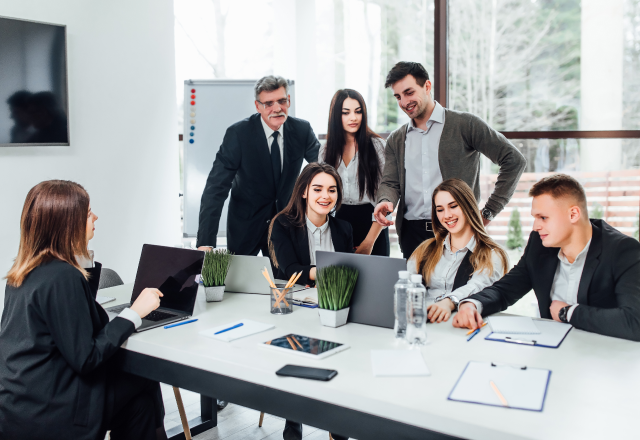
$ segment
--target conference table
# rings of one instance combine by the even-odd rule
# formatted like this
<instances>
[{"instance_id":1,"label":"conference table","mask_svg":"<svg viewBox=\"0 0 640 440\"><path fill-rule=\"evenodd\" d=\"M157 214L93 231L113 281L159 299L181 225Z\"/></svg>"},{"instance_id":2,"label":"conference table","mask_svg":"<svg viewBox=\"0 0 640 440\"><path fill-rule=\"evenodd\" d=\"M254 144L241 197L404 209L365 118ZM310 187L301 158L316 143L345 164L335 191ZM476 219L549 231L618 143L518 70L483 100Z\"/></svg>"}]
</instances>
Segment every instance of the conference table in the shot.
<instances>
[{"instance_id":1,"label":"conference table","mask_svg":"<svg viewBox=\"0 0 640 440\"><path fill-rule=\"evenodd\" d=\"M557 349L488 341L484 339L489 332L488 326L467 343L466 330L453 328L450 322L428 325L428 343L420 348L431 376L415 377L373 377L370 350L405 350L409 346L395 338L391 329L351 323L337 329L321 326L317 310L294 306L294 313L282 316L269 314L269 296L250 294L226 293L222 302L206 303L203 292L199 292L194 313L197 322L168 329L159 328L132 335L116 356L117 367L128 372L199 393L202 397L202 417L192 423L201 425L197 432L216 425L215 398L362 440L375 439L548 439L632 438L637 436L637 417L640 406L640 343L609 337L572 329ZM469 361L505 363L552 370L543 410L539 412L481 405L448 400L448 396ZM260 343L291 333L348 344L351 348L321 360L307 359L301 356L262 347ZM247 319L275 325L274 329L230 342L220 341L201 335L201 331L239 320ZM286 364L335 369L339 375L327 382L276 376L275 372ZM129 301L132 283L99 291L100 295L117 297L110 305Z\"/></svg>"}]
</instances>

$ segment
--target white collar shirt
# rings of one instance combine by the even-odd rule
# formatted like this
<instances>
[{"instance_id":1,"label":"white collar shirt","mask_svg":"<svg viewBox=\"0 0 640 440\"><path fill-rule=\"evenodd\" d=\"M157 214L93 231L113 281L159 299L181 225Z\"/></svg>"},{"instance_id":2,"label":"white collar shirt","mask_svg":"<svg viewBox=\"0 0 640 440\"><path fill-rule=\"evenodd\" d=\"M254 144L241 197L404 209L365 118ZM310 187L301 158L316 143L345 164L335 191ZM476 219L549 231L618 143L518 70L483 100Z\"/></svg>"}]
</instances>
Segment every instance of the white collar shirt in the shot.
<instances>
[{"instance_id":1,"label":"white collar shirt","mask_svg":"<svg viewBox=\"0 0 640 440\"><path fill-rule=\"evenodd\" d=\"M331 235L331 231L329 225L329 219L327 216L327 221L322 226L318 227L316 226L305 216L308 235L310 259L310 264L315 267L316 263L316 251L321 251L334 252L334 248Z\"/></svg>"},{"instance_id":2,"label":"white collar shirt","mask_svg":"<svg viewBox=\"0 0 640 440\"><path fill-rule=\"evenodd\" d=\"M590 239L585 247L576 257L573 263L570 263L562 251L562 249L559 250L558 255L559 263L554 278L551 290L551 301L563 301L571 306L566 317L569 321L578 303L578 292L579 286L591 241Z\"/></svg>"},{"instance_id":3,"label":"white collar shirt","mask_svg":"<svg viewBox=\"0 0 640 440\"><path fill-rule=\"evenodd\" d=\"M273 136L274 130L269 127L260 115L260 120L262 124L267 141L267 144L269 149L269 153L271 153L271 145L273 141ZM277 140L280 148L280 152L281 168L282 170L284 155L284 122L278 130L279 135Z\"/></svg>"}]
</instances>

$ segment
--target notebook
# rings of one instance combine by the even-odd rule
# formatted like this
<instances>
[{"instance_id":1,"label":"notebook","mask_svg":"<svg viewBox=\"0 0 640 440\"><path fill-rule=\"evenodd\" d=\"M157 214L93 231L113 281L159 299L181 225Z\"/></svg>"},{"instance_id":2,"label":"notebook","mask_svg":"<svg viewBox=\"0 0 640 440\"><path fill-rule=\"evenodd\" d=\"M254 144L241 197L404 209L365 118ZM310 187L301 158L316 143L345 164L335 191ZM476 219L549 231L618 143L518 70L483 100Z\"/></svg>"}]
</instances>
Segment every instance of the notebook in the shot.
<instances>
[{"instance_id":1,"label":"notebook","mask_svg":"<svg viewBox=\"0 0 640 440\"><path fill-rule=\"evenodd\" d=\"M541 334L530 335L526 335L511 333L491 333L484 338L487 340L505 342L527 345L532 345L553 348L557 348L563 341L568 333L572 328L571 324L558 322L550 320L535 320L535 324Z\"/></svg>"},{"instance_id":2,"label":"notebook","mask_svg":"<svg viewBox=\"0 0 640 440\"><path fill-rule=\"evenodd\" d=\"M371 355L372 369L374 377L388 377L411 376L428 376L430 373L426 365L420 350L414 349L412 350L371 350Z\"/></svg>"},{"instance_id":3,"label":"notebook","mask_svg":"<svg viewBox=\"0 0 640 440\"><path fill-rule=\"evenodd\" d=\"M548 387L551 371L543 369L531 368L523 366L470 361L455 385L448 398L449 400L526 410L535 411L542 411ZM504 399L504 403L492 386L491 381Z\"/></svg>"},{"instance_id":4,"label":"notebook","mask_svg":"<svg viewBox=\"0 0 640 440\"><path fill-rule=\"evenodd\" d=\"M231 341L249 336L275 328L275 326L271 324L267 324L254 321L247 319L241 319L199 332L201 335L226 342L231 342ZM215 335L216 331L217 332L234 326L243 322L243 326Z\"/></svg>"},{"instance_id":5,"label":"notebook","mask_svg":"<svg viewBox=\"0 0 640 440\"><path fill-rule=\"evenodd\" d=\"M493 333L516 334L540 334L540 331L537 327L532 318L519 316L492 316L487 319Z\"/></svg>"}]
</instances>

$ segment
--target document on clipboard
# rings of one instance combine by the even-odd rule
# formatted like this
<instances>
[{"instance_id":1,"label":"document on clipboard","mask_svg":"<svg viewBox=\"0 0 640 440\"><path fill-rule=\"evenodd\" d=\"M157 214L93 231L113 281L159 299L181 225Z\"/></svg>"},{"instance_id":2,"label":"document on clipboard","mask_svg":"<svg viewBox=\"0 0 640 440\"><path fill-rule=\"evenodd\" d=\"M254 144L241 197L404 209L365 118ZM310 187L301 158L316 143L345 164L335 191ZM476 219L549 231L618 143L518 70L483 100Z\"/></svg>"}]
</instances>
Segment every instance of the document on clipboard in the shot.
<instances>
[{"instance_id":1,"label":"document on clipboard","mask_svg":"<svg viewBox=\"0 0 640 440\"><path fill-rule=\"evenodd\" d=\"M517 344L553 348L558 348L572 327L570 324L547 320L535 320L536 327L540 330L540 334L533 334L527 335L519 334L497 333L493 332L486 336L485 340L513 343Z\"/></svg>"}]
</instances>

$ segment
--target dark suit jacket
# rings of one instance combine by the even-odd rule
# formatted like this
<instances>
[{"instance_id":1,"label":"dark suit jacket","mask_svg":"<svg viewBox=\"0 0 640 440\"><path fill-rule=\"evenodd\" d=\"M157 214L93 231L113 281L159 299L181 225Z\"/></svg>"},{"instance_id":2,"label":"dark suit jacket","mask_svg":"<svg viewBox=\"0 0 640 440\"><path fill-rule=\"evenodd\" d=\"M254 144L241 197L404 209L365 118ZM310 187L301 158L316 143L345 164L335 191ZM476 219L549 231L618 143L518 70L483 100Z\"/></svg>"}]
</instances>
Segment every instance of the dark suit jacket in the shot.
<instances>
[{"instance_id":1,"label":"dark suit jacket","mask_svg":"<svg viewBox=\"0 0 640 440\"><path fill-rule=\"evenodd\" d=\"M294 273L302 271L303 273L296 284L313 284L314 280L309 280L309 271L316 266L310 264L310 254L308 234L306 225L299 227L292 225L284 215L280 215L275 219L271 235L271 239L282 278L289 279ZM354 253L352 227L347 221L341 220L329 215L329 224L333 246L336 252Z\"/></svg>"},{"instance_id":2,"label":"dark suit jacket","mask_svg":"<svg viewBox=\"0 0 640 440\"><path fill-rule=\"evenodd\" d=\"M227 128L221 148L218 152L204 190L201 201L197 239L197 246L215 246L223 206L231 187L231 195L228 212L227 233L228 248L233 252L240 255L248 255L256 248L261 237L268 227L271 218L285 207L289 200L304 159L308 162L316 162L318 158L319 143L309 123L303 120L289 116L284 124L284 150L283 167L279 187L275 187L269 148L259 114L255 114Z\"/></svg>"},{"instance_id":3,"label":"dark suit jacket","mask_svg":"<svg viewBox=\"0 0 640 440\"><path fill-rule=\"evenodd\" d=\"M0 439L92 439L104 438L103 419L106 397L107 361L134 331L134 325L126 319L116 318L110 323L106 312L95 302L100 270L99 262L89 271L92 276L88 283L76 268L59 260L53 260L34 269L19 288L6 285L5 303L0 332Z\"/></svg>"},{"instance_id":4,"label":"dark suit jacket","mask_svg":"<svg viewBox=\"0 0 640 440\"><path fill-rule=\"evenodd\" d=\"M603 221L591 219L593 234L579 285L578 296L578 307L574 310L570 322L576 328L609 336L640 341L640 242L621 233ZM494 284L469 298L481 301L484 316L502 311L524 296L527 292L533 289L538 300L541 318L550 319L551 290L556 270L559 263L558 254L559 248L544 248L537 232L532 232L521 260L508 274Z\"/></svg>"}]
</instances>

